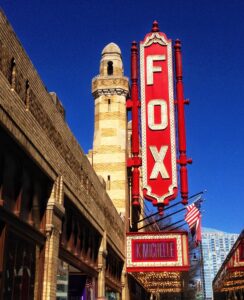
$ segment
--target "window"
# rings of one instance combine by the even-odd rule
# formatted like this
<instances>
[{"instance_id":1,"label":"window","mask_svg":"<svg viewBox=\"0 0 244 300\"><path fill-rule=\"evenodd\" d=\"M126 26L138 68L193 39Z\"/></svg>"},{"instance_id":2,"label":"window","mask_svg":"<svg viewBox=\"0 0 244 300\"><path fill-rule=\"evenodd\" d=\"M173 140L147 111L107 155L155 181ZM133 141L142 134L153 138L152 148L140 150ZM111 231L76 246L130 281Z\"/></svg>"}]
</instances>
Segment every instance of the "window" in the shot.
<instances>
[{"instance_id":1,"label":"window","mask_svg":"<svg viewBox=\"0 0 244 300\"><path fill-rule=\"evenodd\" d=\"M108 99L108 112L112 111L111 110L111 101L112 100Z\"/></svg>"},{"instance_id":2,"label":"window","mask_svg":"<svg viewBox=\"0 0 244 300\"><path fill-rule=\"evenodd\" d=\"M11 88L14 90L16 87L16 62L14 58L12 58L11 63L11 71L10 78Z\"/></svg>"},{"instance_id":3,"label":"window","mask_svg":"<svg viewBox=\"0 0 244 300\"><path fill-rule=\"evenodd\" d=\"M31 242L20 237L14 233L10 232L8 237L7 246L6 268L5 273L5 285L3 298L11 300L18 299L34 299L34 295L35 269L35 261L37 252L36 246Z\"/></svg>"},{"instance_id":4,"label":"window","mask_svg":"<svg viewBox=\"0 0 244 300\"><path fill-rule=\"evenodd\" d=\"M30 100L30 87L29 82L27 79L25 86L25 100L26 110L29 110Z\"/></svg>"},{"instance_id":5,"label":"window","mask_svg":"<svg viewBox=\"0 0 244 300\"><path fill-rule=\"evenodd\" d=\"M111 186L110 175L108 175L107 178L107 190L110 190Z\"/></svg>"},{"instance_id":6,"label":"window","mask_svg":"<svg viewBox=\"0 0 244 300\"><path fill-rule=\"evenodd\" d=\"M109 75L113 75L113 62L112 61L108 61L107 66L107 74Z\"/></svg>"}]
</instances>

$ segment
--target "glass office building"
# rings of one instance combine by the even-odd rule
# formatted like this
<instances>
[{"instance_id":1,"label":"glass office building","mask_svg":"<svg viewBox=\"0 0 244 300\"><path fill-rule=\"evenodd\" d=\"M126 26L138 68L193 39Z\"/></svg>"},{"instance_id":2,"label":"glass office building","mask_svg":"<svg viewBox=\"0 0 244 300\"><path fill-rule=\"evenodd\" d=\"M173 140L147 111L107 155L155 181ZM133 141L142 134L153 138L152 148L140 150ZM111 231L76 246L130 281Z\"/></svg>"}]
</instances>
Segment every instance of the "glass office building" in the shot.
<instances>
[{"instance_id":1,"label":"glass office building","mask_svg":"<svg viewBox=\"0 0 244 300\"><path fill-rule=\"evenodd\" d=\"M205 293L205 300L212 300L213 298L212 286L212 282L219 269L232 247L239 235L238 234L228 233L209 228L202 228L202 240L203 262L203 270Z\"/></svg>"}]
</instances>

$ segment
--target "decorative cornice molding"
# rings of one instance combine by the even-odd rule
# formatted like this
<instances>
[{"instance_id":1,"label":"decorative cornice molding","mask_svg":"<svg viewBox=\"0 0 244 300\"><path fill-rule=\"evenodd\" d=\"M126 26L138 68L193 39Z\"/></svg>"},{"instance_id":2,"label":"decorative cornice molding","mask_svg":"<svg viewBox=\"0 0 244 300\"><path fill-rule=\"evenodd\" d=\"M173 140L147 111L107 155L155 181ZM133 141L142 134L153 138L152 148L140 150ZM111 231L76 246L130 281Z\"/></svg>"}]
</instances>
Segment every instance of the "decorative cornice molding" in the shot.
<instances>
[{"instance_id":1,"label":"decorative cornice molding","mask_svg":"<svg viewBox=\"0 0 244 300\"><path fill-rule=\"evenodd\" d=\"M95 99L103 95L107 96L112 95L118 95L122 96L121 95L126 97L128 94L128 90L127 90L120 88L102 88L104 89L99 89L95 90L92 94Z\"/></svg>"},{"instance_id":2,"label":"decorative cornice molding","mask_svg":"<svg viewBox=\"0 0 244 300\"><path fill-rule=\"evenodd\" d=\"M126 91L127 94L129 90L129 81L127 77L118 77L100 76L96 76L92 81L92 91L93 95L98 90L102 90L113 89L122 90Z\"/></svg>"},{"instance_id":3,"label":"decorative cornice molding","mask_svg":"<svg viewBox=\"0 0 244 300\"><path fill-rule=\"evenodd\" d=\"M151 44L156 43L160 44L161 45L168 45L168 43L164 37L164 36L157 32L158 33L154 33L147 37L144 43L144 47L150 46Z\"/></svg>"}]
</instances>

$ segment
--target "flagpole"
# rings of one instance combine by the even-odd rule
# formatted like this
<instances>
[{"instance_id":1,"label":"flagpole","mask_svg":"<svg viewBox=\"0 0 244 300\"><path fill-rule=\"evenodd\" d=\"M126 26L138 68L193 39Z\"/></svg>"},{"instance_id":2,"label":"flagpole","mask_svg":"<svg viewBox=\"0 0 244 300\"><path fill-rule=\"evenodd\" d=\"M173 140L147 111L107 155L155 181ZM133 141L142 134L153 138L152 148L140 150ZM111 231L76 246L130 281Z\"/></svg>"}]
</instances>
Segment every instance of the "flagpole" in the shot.
<instances>
[{"instance_id":1,"label":"flagpole","mask_svg":"<svg viewBox=\"0 0 244 300\"><path fill-rule=\"evenodd\" d=\"M185 221L184 223L176 227L172 228L170 228L170 232L171 231L175 230L187 224Z\"/></svg>"},{"instance_id":2,"label":"flagpole","mask_svg":"<svg viewBox=\"0 0 244 300\"><path fill-rule=\"evenodd\" d=\"M143 218L144 219L141 219L135 223L139 223L147 219L156 215L160 213L159 211L156 212L148 216ZM178 202L172 205L165 208L164 207L164 211L165 211L182 203L181 201Z\"/></svg>"},{"instance_id":3,"label":"flagpole","mask_svg":"<svg viewBox=\"0 0 244 300\"><path fill-rule=\"evenodd\" d=\"M156 220L157 221L151 222L137 229L139 230L147 227L151 225L167 218L180 212L186 210L189 205L185 207L184 207L181 209L177 211L163 217ZM191 205L195 203L199 200L202 198L198 199L194 201L193 201Z\"/></svg>"},{"instance_id":4,"label":"flagpole","mask_svg":"<svg viewBox=\"0 0 244 300\"><path fill-rule=\"evenodd\" d=\"M141 219L134 223L137 224L149 218L158 214L159 214L159 211L156 212L148 216ZM188 197L188 201L189 200L193 198L203 194L203 193L207 191L205 190L203 191L202 191L192 195L193 196ZM178 201L180 202L177 202L174 204L165 208L164 207L164 211L165 211L171 208L176 206L177 205L182 203L182 201Z\"/></svg>"},{"instance_id":5,"label":"flagpole","mask_svg":"<svg viewBox=\"0 0 244 300\"><path fill-rule=\"evenodd\" d=\"M181 209L168 215L158 219L154 222L151 222L137 229L139 230L147 227L151 225L167 218L180 212L186 210L186 207L185 207Z\"/></svg>"},{"instance_id":6,"label":"flagpole","mask_svg":"<svg viewBox=\"0 0 244 300\"><path fill-rule=\"evenodd\" d=\"M161 230L164 230L168 228L180 223L186 220L182 219L174 223L161 228ZM172 228L170 228L170 229L171 229Z\"/></svg>"}]
</instances>

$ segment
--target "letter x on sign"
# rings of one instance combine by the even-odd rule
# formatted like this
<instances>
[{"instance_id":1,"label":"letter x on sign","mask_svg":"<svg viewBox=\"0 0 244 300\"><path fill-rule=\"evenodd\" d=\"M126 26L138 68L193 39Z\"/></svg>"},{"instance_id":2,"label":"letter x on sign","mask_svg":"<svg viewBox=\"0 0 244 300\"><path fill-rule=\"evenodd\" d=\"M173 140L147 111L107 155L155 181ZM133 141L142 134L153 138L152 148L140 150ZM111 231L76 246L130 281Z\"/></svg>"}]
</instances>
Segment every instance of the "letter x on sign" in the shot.
<instances>
[{"instance_id":1,"label":"letter x on sign","mask_svg":"<svg viewBox=\"0 0 244 300\"><path fill-rule=\"evenodd\" d=\"M157 178L159 174L160 173L163 179L168 179L169 177L169 175L163 162L167 151L168 150L168 146L163 146L161 147L159 153L158 151L156 147L157 146L149 146L150 150L155 161L155 163L150 176L150 179L157 179Z\"/></svg>"}]
</instances>

